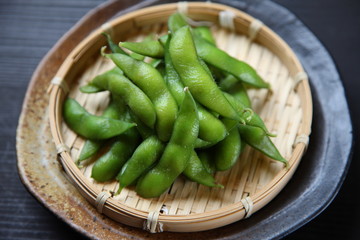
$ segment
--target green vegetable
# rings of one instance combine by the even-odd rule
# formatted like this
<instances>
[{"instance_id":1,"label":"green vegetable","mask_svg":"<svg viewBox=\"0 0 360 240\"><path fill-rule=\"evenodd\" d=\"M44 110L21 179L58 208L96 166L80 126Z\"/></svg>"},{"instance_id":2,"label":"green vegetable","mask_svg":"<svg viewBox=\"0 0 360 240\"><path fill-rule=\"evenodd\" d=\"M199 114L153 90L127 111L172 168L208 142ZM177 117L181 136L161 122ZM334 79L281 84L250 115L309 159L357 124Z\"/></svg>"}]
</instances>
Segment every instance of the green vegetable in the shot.
<instances>
[{"instance_id":1,"label":"green vegetable","mask_svg":"<svg viewBox=\"0 0 360 240\"><path fill-rule=\"evenodd\" d=\"M109 139L110 138L121 134L136 125L135 123L112 119L99 116L93 115L89 113L74 99L69 98L65 100L63 108L63 116L65 121L70 128L78 134L88 139L95 140Z\"/></svg>"},{"instance_id":2,"label":"green vegetable","mask_svg":"<svg viewBox=\"0 0 360 240\"><path fill-rule=\"evenodd\" d=\"M184 171L193 152L195 141L197 139L199 127L199 121L195 102L188 89L186 87L185 90L186 94L182 104L169 142L166 146L163 155L155 167L138 180L136 190L139 195L146 198L158 197L167 190L179 175Z\"/></svg>"}]
</instances>

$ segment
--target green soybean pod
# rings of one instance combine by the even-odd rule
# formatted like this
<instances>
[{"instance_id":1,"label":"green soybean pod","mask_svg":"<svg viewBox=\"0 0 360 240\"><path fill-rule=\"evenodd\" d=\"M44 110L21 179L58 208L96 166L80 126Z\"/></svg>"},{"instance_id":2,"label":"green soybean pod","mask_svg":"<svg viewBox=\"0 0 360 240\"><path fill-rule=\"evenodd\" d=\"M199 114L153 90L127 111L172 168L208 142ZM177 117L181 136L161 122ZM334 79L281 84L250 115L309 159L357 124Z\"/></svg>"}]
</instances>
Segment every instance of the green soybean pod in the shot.
<instances>
[{"instance_id":1,"label":"green soybean pod","mask_svg":"<svg viewBox=\"0 0 360 240\"><path fill-rule=\"evenodd\" d=\"M241 140L239 132L237 128L233 128L230 132L228 136L223 140L218 143L213 147L214 153L214 159L215 165L217 170L222 171L224 171L230 169L237 161L240 155L241 151Z\"/></svg>"},{"instance_id":2,"label":"green soybean pod","mask_svg":"<svg viewBox=\"0 0 360 240\"><path fill-rule=\"evenodd\" d=\"M113 42L113 41L109 34L105 33L101 33L106 37L107 41L107 42L110 48L113 53L118 53L128 55L133 58L141 61L144 60L145 56L142 55L134 52L129 53L129 54L123 50L123 49Z\"/></svg>"},{"instance_id":3,"label":"green soybean pod","mask_svg":"<svg viewBox=\"0 0 360 240\"><path fill-rule=\"evenodd\" d=\"M234 58L222 50L216 47L213 41L207 36L195 29L193 34L196 46L197 52L202 59L209 64L218 68L233 75L238 79L252 86L262 88L269 88L269 84L264 81L251 66L244 62ZM179 13L176 13L169 17L168 24L170 31L174 33L181 28L188 25L183 15Z\"/></svg>"},{"instance_id":4,"label":"green soybean pod","mask_svg":"<svg viewBox=\"0 0 360 240\"><path fill-rule=\"evenodd\" d=\"M147 126L135 115L130 111L129 112L132 118L137 125L137 127L136 128L142 138L142 139L146 139L151 136L155 135L155 131Z\"/></svg>"},{"instance_id":5,"label":"green soybean pod","mask_svg":"<svg viewBox=\"0 0 360 240\"><path fill-rule=\"evenodd\" d=\"M94 80L93 78L88 84L80 87L80 91L83 93L89 93L87 94L96 93L106 90L102 87L100 87L93 84L93 80ZM123 73L118 67L114 67L114 68L110 70L105 73L99 75L95 77L96 79L96 77L100 78L104 78L104 75L110 75L110 73L114 74L118 74L123 75Z\"/></svg>"},{"instance_id":6,"label":"green soybean pod","mask_svg":"<svg viewBox=\"0 0 360 240\"><path fill-rule=\"evenodd\" d=\"M225 91L231 95L237 100L241 102L245 107L250 108L251 108L251 101L247 93L247 91L243 84L236 79L233 75L229 74L226 77L220 80L219 87L224 91Z\"/></svg>"},{"instance_id":7,"label":"green soybean pod","mask_svg":"<svg viewBox=\"0 0 360 240\"><path fill-rule=\"evenodd\" d=\"M174 67L170 56L169 49L169 44L171 39L171 35L166 35L160 38L160 42L164 45L164 52L165 70L165 74L164 79L167 85L169 90L173 96L178 105L180 106L182 102L185 95L184 90L184 86L181 82L180 78Z\"/></svg>"},{"instance_id":8,"label":"green soybean pod","mask_svg":"<svg viewBox=\"0 0 360 240\"><path fill-rule=\"evenodd\" d=\"M126 122L124 121L107 118L90 114L75 100L70 98L67 98L64 103L63 110L63 116L65 121L70 128L78 134L88 139L95 140L109 139L110 138L121 134L136 125L135 123Z\"/></svg>"},{"instance_id":9,"label":"green soybean pod","mask_svg":"<svg viewBox=\"0 0 360 240\"><path fill-rule=\"evenodd\" d=\"M149 63L152 67L156 68L160 67L163 63L163 59L152 59Z\"/></svg>"},{"instance_id":10,"label":"green soybean pod","mask_svg":"<svg viewBox=\"0 0 360 240\"><path fill-rule=\"evenodd\" d=\"M197 149L205 149L210 147L216 144L218 142L209 142L204 140L200 138L197 138L195 144L194 148Z\"/></svg>"},{"instance_id":11,"label":"green soybean pod","mask_svg":"<svg viewBox=\"0 0 360 240\"><path fill-rule=\"evenodd\" d=\"M140 136L136 128L131 128L119 136L117 136L107 152L96 161L92 169L91 177L100 182L108 181L114 179L121 169L121 168L125 163L131 156L134 151L140 140ZM125 104L119 102L118 106L123 108L123 114L119 117L123 120L128 121L132 121L132 119L128 109L126 109Z\"/></svg>"},{"instance_id":12,"label":"green soybean pod","mask_svg":"<svg viewBox=\"0 0 360 240\"><path fill-rule=\"evenodd\" d=\"M135 182L136 179L145 172L160 158L165 146L163 142L162 142L155 136L151 136L144 140L135 150L131 157L123 166L116 179L119 181L120 186L117 194L119 194L122 189Z\"/></svg>"},{"instance_id":13,"label":"green soybean pod","mask_svg":"<svg viewBox=\"0 0 360 240\"><path fill-rule=\"evenodd\" d=\"M124 75L114 72L114 69L109 71L95 77L90 84L102 89L109 90L112 94L117 96L121 98L129 107L134 114L139 117L139 119L151 128L154 128L155 123L156 119L156 114L154 105L145 93Z\"/></svg>"},{"instance_id":14,"label":"green soybean pod","mask_svg":"<svg viewBox=\"0 0 360 240\"><path fill-rule=\"evenodd\" d=\"M232 105L236 110L242 117L247 125L254 126L258 127L264 130L267 135L270 136L274 137L275 135L269 132L265 124L259 115L258 115L249 108L247 108L239 101L233 96L227 93L224 93L225 96Z\"/></svg>"},{"instance_id":15,"label":"green soybean pod","mask_svg":"<svg viewBox=\"0 0 360 240\"><path fill-rule=\"evenodd\" d=\"M164 54L164 51L162 46L158 40L146 40L148 41L138 42L121 42L120 41L119 46L126 48L136 53L146 56L156 58L162 58Z\"/></svg>"},{"instance_id":16,"label":"green soybean pod","mask_svg":"<svg viewBox=\"0 0 360 240\"><path fill-rule=\"evenodd\" d=\"M203 67L198 58L195 47L190 30L189 26L184 26L175 32L170 42L169 51L174 67L178 73L184 85L188 86L190 91L196 100L201 104L225 117L236 120L240 120L239 116L230 104L216 84L216 83Z\"/></svg>"},{"instance_id":17,"label":"green soybean pod","mask_svg":"<svg viewBox=\"0 0 360 240\"><path fill-rule=\"evenodd\" d=\"M215 143L223 139L227 135L227 131L225 127L221 121L199 104L197 102L197 106L199 117L199 138L206 142ZM168 36L163 44L164 44L165 53L165 71L166 69L165 79L169 89L179 106L180 106L184 98L185 94L183 90L184 86L181 81L180 77L173 66L169 51L169 44L172 36Z\"/></svg>"},{"instance_id":18,"label":"green soybean pod","mask_svg":"<svg viewBox=\"0 0 360 240\"><path fill-rule=\"evenodd\" d=\"M108 152L99 158L95 163L92 169L91 177L95 179L96 181L101 182L108 181L114 179L121 169L123 165L131 156L136 147L139 138L138 137L137 132L133 134L124 134L118 137L111 146Z\"/></svg>"},{"instance_id":19,"label":"green soybean pod","mask_svg":"<svg viewBox=\"0 0 360 240\"><path fill-rule=\"evenodd\" d=\"M104 33L101 34L106 37L107 41L108 44L110 48L113 53L119 53L128 55L127 54L127 53L116 44L113 41L110 35L109 34L104 32Z\"/></svg>"},{"instance_id":20,"label":"green soybean pod","mask_svg":"<svg viewBox=\"0 0 360 240\"><path fill-rule=\"evenodd\" d=\"M83 147L82 147L77 163L78 164L82 161L83 161L95 155L100 149L104 144L104 141L100 140L86 140ZM115 119L120 119L121 114L123 114L125 109L125 106L119 106L120 104L119 103L115 103L112 99L109 104L101 116L103 117Z\"/></svg>"},{"instance_id":21,"label":"green soybean pod","mask_svg":"<svg viewBox=\"0 0 360 240\"><path fill-rule=\"evenodd\" d=\"M168 141L170 137L176 117L178 108L175 100L167 87L162 75L152 66L144 62L136 60L123 54L104 54L109 58L137 85L150 99L154 105L156 113L156 121L155 128L160 140L164 141Z\"/></svg>"},{"instance_id":22,"label":"green soybean pod","mask_svg":"<svg viewBox=\"0 0 360 240\"><path fill-rule=\"evenodd\" d=\"M216 42L214 37L211 32L210 28L206 26L201 26L193 29L194 33L195 34L196 34L205 40L209 43L210 43L215 46L216 46Z\"/></svg>"},{"instance_id":23,"label":"green soybean pod","mask_svg":"<svg viewBox=\"0 0 360 240\"><path fill-rule=\"evenodd\" d=\"M250 65L244 62L232 57L224 51L218 48L200 37L195 36L194 39L195 40L196 48L198 54L205 62L235 76L238 79L252 86L260 88L269 88L269 84L264 81Z\"/></svg>"},{"instance_id":24,"label":"green soybean pod","mask_svg":"<svg viewBox=\"0 0 360 240\"><path fill-rule=\"evenodd\" d=\"M206 149L204 150L198 150L196 151L199 158L202 163L202 164L205 169L209 174L213 174L216 172L216 168L214 160L213 153L211 150L212 149Z\"/></svg>"},{"instance_id":25,"label":"green soybean pod","mask_svg":"<svg viewBox=\"0 0 360 240\"><path fill-rule=\"evenodd\" d=\"M272 159L279 161L285 164L286 167L288 167L288 162L280 153L269 137L263 129L258 127L246 125L242 125L240 124L238 128L243 141Z\"/></svg>"},{"instance_id":26,"label":"green soybean pod","mask_svg":"<svg viewBox=\"0 0 360 240\"><path fill-rule=\"evenodd\" d=\"M86 140L83 146L78 159L76 163L78 165L83 161L92 157L98 152L103 145L104 143L104 141L98 140L99 141L93 140Z\"/></svg>"},{"instance_id":27,"label":"green soybean pod","mask_svg":"<svg viewBox=\"0 0 360 240\"><path fill-rule=\"evenodd\" d=\"M194 148L194 145L198 135L199 123L197 111L195 102L187 88L186 90L186 94L182 104L177 118L174 127L169 143L166 146L164 152L156 166L139 179L136 186L136 192L141 196L147 198L158 197L168 189L179 175L183 172L187 165Z\"/></svg>"},{"instance_id":28,"label":"green soybean pod","mask_svg":"<svg viewBox=\"0 0 360 240\"><path fill-rule=\"evenodd\" d=\"M168 28L173 35L178 29L179 29L184 26L187 26L188 24L185 19L185 16L178 12L176 12L169 17L168 22Z\"/></svg>"},{"instance_id":29,"label":"green soybean pod","mask_svg":"<svg viewBox=\"0 0 360 240\"><path fill-rule=\"evenodd\" d=\"M88 84L80 87L80 91L83 93L89 93L87 94L96 93L103 91L103 89L97 87L91 84Z\"/></svg>"},{"instance_id":30,"label":"green soybean pod","mask_svg":"<svg viewBox=\"0 0 360 240\"><path fill-rule=\"evenodd\" d=\"M223 185L219 184L217 184L215 178L206 170L198 156L196 152L194 151L193 151L189 160L188 164L185 169L183 173L186 177L192 181L196 182L203 185L211 187L219 187L223 188Z\"/></svg>"}]
</instances>

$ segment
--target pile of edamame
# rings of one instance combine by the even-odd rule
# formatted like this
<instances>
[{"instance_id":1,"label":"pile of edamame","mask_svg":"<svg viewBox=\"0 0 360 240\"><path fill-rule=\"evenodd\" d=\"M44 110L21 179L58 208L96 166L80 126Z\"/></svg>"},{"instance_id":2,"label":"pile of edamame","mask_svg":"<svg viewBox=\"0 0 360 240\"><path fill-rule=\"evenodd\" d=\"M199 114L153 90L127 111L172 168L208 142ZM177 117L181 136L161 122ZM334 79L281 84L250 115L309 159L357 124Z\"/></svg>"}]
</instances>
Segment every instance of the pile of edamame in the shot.
<instances>
[{"instance_id":1,"label":"pile of edamame","mask_svg":"<svg viewBox=\"0 0 360 240\"><path fill-rule=\"evenodd\" d=\"M86 140L77 162L79 166L90 159L96 159L90 176L100 183L116 179L119 183L118 195L123 188L133 185L140 196L147 198L157 197L169 190L172 184L181 174L190 180L211 187L224 187L214 179L214 172L229 170L236 162L246 143L271 158L287 165L287 160L283 158L271 140L272 135L267 129L263 121L251 108L251 103L246 91L249 87L270 88L250 65L232 57L217 47L209 27L192 27L188 24L187 17L179 13L175 13L168 18L169 33L154 40L152 36L146 38L141 42L122 42L118 45L105 33L111 53L105 53L105 46L101 52L103 56L112 60L116 67L94 78L91 82L80 89L84 93L95 93L109 90L111 98L110 103L101 116L92 115L73 99L69 98L65 100L63 108L63 117L70 128Z\"/></svg>"}]
</instances>

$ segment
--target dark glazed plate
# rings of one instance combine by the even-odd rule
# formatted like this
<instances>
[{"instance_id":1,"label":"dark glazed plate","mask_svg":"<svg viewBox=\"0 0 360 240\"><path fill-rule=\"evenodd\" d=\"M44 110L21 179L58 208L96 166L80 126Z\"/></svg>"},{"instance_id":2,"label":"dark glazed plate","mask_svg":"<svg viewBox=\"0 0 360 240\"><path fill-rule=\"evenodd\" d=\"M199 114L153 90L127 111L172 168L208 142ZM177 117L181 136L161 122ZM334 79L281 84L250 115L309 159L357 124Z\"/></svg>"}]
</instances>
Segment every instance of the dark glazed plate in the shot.
<instances>
[{"instance_id":1,"label":"dark glazed plate","mask_svg":"<svg viewBox=\"0 0 360 240\"><path fill-rule=\"evenodd\" d=\"M314 108L314 115L309 147L292 179L273 201L249 218L218 229L197 233L164 233L151 235L143 230L129 227L115 222L97 213L67 180L56 160L55 150L49 130L47 113L48 97L45 93L50 81L69 52L90 32L112 17L136 9L169 1L152 0L139 3L129 7L130 1L109 1L90 12L61 39L46 56L35 71L27 92L19 122L17 137L18 170L23 183L36 198L50 210L78 231L91 238L98 239L132 238L143 239L275 239L287 235L312 219L328 206L338 191L345 177L349 165L352 145L352 126L342 84L331 57L312 33L289 11L270 1L264 0L224 0L219 2L242 10L263 22L283 38L295 52L310 77Z\"/></svg>"}]
</instances>

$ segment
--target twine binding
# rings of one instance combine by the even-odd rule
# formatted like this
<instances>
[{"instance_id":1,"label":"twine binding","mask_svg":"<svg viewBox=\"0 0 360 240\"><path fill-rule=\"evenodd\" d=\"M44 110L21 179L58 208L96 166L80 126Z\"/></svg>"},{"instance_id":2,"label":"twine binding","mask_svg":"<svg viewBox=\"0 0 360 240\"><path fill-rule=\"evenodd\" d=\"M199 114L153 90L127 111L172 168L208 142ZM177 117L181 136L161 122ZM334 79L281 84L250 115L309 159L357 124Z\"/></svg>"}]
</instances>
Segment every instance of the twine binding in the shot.
<instances>
[{"instance_id":1,"label":"twine binding","mask_svg":"<svg viewBox=\"0 0 360 240\"><path fill-rule=\"evenodd\" d=\"M60 87L64 92L66 95L69 91L69 88L66 82L62 77L55 76L51 81L50 85L47 91L49 93L54 85L56 85Z\"/></svg>"},{"instance_id":2,"label":"twine binding","mask_svg":"<svg viewBox=\"0 0 360 240\"><path fill-rule=\"evenodd\" d=\"M111 195L107 192L104 191L99 193L96 199L96 208L99 213L103 213L103 208L107 200L110 196Z\"/></svg>"},{"instance_id":3,"label":"twine binding","mask_svg":"<svg viewBox=\"0 0 360 240\"><path fill-rule=\"evenodd\" d=\"M64 143L59 143L61 144L56 145L57 153L60 154L62 154L60 153L67 151L65 152L70 152L70 148Z\"/></svg>"},{"instance_id":4,"label":"twine binding","mask_svg":"<svg viewBox=\"0 0 360 240\"><path fill-rule=\"evenodd\" d=\"M306 72L302 71L300 72L298 72L294 77L294 81L292 89L295 90L301 81L309 79L308 78L308 74L307 76Z\"/></svg>"},{"instance_id":5,"label":"twine binding","mask_svg":"<svg viewBox=\"0 0 360 240\"><path fill-rule=\"evenodd\" d=\"M188 11L188 3L185 1L179 1L177 4L177 10L179 13L186 14Z\"/></svg>"},{"instance_id":6,"label":"twine binding","mask_svg":"<svg viewBox=\"0 0 360 240\"><path fill-rule=\"evenodd\" d=\"M256 37L259 31L264 24L260 20L256 19L254 19L251 23L249 27L249 31L248 33L250 41L253 41Z\"/></svg>"},{"instance_id":7,"label":"twine binding","mask_svg":"<svg viewBox=\"0 0 360 240\"><path fill-rule=\"evenodd\" d=\"M186 22L192 26L197 26L195 27L204 26L208 26L208 27L212 26L212 23L208 21L195 21L192 19L186 16L186 15L188 12L188 2L184 1L177 3L177 11L182 14L183 14Z\"/></svg>"},{"instance_id":8,"label":"twine binding","mask_svg":"<svg viewBox=\"0 0 360 240\"><path fill-rule=\"evenodd\" d=\"M249 196L241 200L242 203L244 207L245 211L245 215L244 217L245 219L248 218L252 215L253 207L253 202Z\"/></svg>"},{"instance_id":9,"label":"twine binding","mask_svg":"<svg viewBox=\"0 0 360 240\"><path fill-rule=\"evenodd\" d=\"M219 23L221 26L222 27L227 28L233 30L235 29L234 21L235 15L236 14L231 11L227 10L223 11L222 10L219 14Z\"/></svg>"},{"instance_id":10,"label":"twine binding","mask_svg":"<svg viewBox=\"0 0 360 240\"><path fill-rule=\"evenodd\" d=\"M160 222L158 222L158 218L160 213L159 211L151 211L153 212L149 212L147 219L144 223L144 230L148 231L151 233L163 232L163 224Z\"/></svg>"},{"instance_id":11,"label":"twine binding","mask_svg":"<svg viewBox=\"0 0 360 240\"><path fill-rule=\"evenodd\" d=\"M297 144L302 143L306 146L304 147L307 148L309 141L309 136L306 134L301 134L296 137L293 147L294 145L294 148Z\"/></svg>"},{"instance_id":12,"label":"twine binding","mask_svg":"<svg viewBox=\"0 0 360 240\"><path fill-rule=\"evenodd\" d=\"M100 28L101 28L102 32L105 32L111 34L113 29L111 24L107 22L103 24L102 24Z\"/></svg>"}]
</instances>

